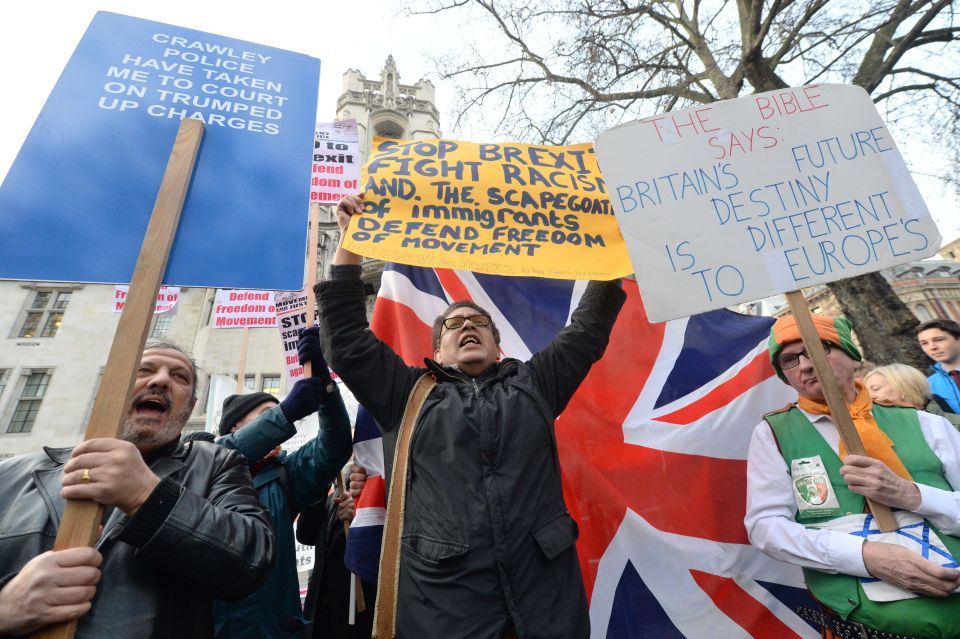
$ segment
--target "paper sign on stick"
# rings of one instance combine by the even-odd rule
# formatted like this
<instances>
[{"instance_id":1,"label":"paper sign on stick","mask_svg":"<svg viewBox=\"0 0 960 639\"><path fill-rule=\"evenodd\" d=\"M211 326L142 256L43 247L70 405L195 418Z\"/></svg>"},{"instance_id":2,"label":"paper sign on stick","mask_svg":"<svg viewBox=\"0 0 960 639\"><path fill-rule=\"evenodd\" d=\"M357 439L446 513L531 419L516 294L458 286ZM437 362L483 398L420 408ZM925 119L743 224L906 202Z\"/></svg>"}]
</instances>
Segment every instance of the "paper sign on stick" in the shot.
<instances>
[{"instance_id":1,"label":"paper sign on stick","mask_svg":"<svg viewBox=\"0 0 960 639\"><path fill-rule=\"evenodd\" d=\"M351 119L326 123L317 123L315 137L311 184L311 201L324 205L336 205L342 198L359 192L360 168L360 151L356 121Z\"/></svg>"},{"instance_id":2,"label":"paper sign on stick","mask_svg":"<svg viewBox=\"0 0 960 639\"><path fill-rule=\"evenodd\" d=\"M942 240L893 140L867 94L861 88L842 85L813 85L759 94L665 114L616 127L600 135L596 143L598 156L636 272L649 318L661 321L867 273L936 254Z\"/></svg>"},{"instance_id":3,"label":"paper sign on stick","mask_svg":"<svg viewBox=\"0 0 960 639\"><path fill-rule=\"evenodd\" d=\"M591 145L539 146L520 144L481 144L449 140L404 141L377 137L361 181L365 195L365 213L352 219L344 247L369 257L415 265L463 269L485 273L577 279L609 279L633 272Z\"/></svg>"},{"instance_id":4,"label":"paper sign on stick","mask_svg":"<svg viewBox=\"0 0 960 639\"><path fill-rule=\"evenodd\" d=\"M169 312L175 308L179 300L180 288L176 287L161 286L158 293L154 310L155 315ZM112 311L118 313L122 312L125 305L126 298L129 292L129 286L125 285L117 285L115 288L115 294L112 306Z\"/></svg>"},{"instance_id":5,"label":"paper sign on stick","mask_svg":"<svg viewBox=\"0 0 960 639\"><path fill-rule=\"evenodd\" d=\"M307 323L307 294L303 291L277 291L274 295L276 314L276 325L280 332L283 354L288 381L288 388L304 376L304 367L299 364L297 349L299 338L299 331L313 325L314 322Z\"/></svg>"},{"instance_id":6,"label":"paper sign on stick","mask_svg":"<svg viewBox=\"0 0 960 639\"><path fill-rule=\"evenodd\" d=\"M213 318L211 323L214 328L263 328L276 326L277 321L273 291L239 290L221 290L216 291L215 302L213 310Z\"/></svg>"},{"instance_id":7,"label":"paper sign on stick","mask_svg":"<svg viewBox=\"0 0 960 639\"><path fill-rule=\"evenodd\" d=\"M164 281L176 285L293 289L303 286L303 261L290 248L304 246L307 224L312 137L315 129L319 60L279 49L166 24L99 11L71 57L1 187L0 196L0 279L17 279L113 283L129 282L176 133L183 117L204 120L205 132Z\"/></svg>"}]
</instances>

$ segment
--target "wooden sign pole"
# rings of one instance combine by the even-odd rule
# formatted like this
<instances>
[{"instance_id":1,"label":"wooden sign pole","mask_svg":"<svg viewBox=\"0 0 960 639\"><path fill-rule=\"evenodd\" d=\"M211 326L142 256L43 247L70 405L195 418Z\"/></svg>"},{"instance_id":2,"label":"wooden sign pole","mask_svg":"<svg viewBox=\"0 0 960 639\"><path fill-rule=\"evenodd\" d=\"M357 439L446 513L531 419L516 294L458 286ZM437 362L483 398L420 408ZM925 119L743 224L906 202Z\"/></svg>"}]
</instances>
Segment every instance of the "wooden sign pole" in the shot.
<instances>
[{"instance_id":1,"label":"wooden sign pole","mask_svg":"<svg viewBox=\"0 0 960 639\"><path fill-rule=\"evenodd\" d=\"M811 361L842 441L850 454L867 455L865 449L851 418L846 402L830 367L820 337L817 333L806 301L801 291L786 292L786 298L792 313L796 319L807 356ZM868 499L868 504L882 532L891 532L897 529L896 521L889 507Z\"/></svg>"},{"instance_id":2,"label":"wooden sign pole","mask_svg":"<svg viewBox=\"0 0 960 639\"><path fill-rule=\"evenodd\" d=\"M245 371L247 354L249 342L249 328L245 326L242 330L241 344L238 368L237 381L235 390L236 394L241 394L245 392Z\"/></svg>"},{"instance_id":3,"label":"wooden sign pole","mask_svg":"<svg viewBox=\"0 0 960 639\"><path fill-rule=\"evenodd\" d=\"M314 326L314 315L316 311L315 294L313 289L316 281L317 257L317 251L319 231L318 226L320 205L316 203L310 203L308 238L307 263L305 282L306 306L306 327ZM303 364L305 377L312 377L312 363L308 361Z\"/></svg>"},{"instance_id":4,"label":"wooden sign pole","mask_svg":"<svg viewBox=\"0 0 960 639\"><path fill-rule=\"evenodd\" d=\"M119 433L130 407L132 389L173 240L175 235L203 132L203 121L185 118L181 123L164 174L134 271L127 298L119 321L84 439L115 438ZM53 550L95 545L103 512L103 505L87 500L67 500ZM72 639L76 629L76 620L47 627L33 634L33 639Z\"/></svg>"},{"instance_id":5,"label":"wooden sign pole","mask_svg":"<svg viewBox=\"0 0 960 639\"><path fill-rule=\"evenodd\" d=\"M314 326L314 320L313 315L316 311L316 305L314 287L316 281L317 259L317 252L319 232L318 224L319 220L320 205L316 203L311 203L310 208L306 275L305 282L307 326ZM362 589L356 581L356 575L351 574L351 589L356 588L356 610L362 613L365 609ZM344 482L339 471L337 477L338 490L341 495L346 493ZM311 362L304 362L304 377L311 377L313 372ZM345 537L349 532L349 522L343 521Z\"/></svg>"},{"instance_id":6,"label":"wooden sign pole","mask_svg":"<svg viewBox=\"0 0 960 639\"><path fill-rule=\"evenodd\" d=\"M359 612L365 612L365 602L361 585L355 573L351 573L351 593L355 592L356 610ZM337 480L338 492L342 495L346 494L346 490L344 481L342 476L338 471ZM343 521L344 534L345 538L349 536L350 523L347 521Z\"/></svg>"}]
</instances>

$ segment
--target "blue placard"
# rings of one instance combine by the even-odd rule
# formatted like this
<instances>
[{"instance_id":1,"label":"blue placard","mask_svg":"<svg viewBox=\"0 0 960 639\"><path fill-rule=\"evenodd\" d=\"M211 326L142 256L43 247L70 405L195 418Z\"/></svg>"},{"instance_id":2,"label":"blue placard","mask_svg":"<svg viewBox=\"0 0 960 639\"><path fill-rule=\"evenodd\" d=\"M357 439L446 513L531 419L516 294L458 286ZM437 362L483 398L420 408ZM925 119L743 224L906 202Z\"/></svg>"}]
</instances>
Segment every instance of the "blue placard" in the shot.
<instances>
[{"instance_id":1,"label":"blue placard","mask_svg":"<svg viewBox=\"0 0 960 639\"><path fill-rule=\"evenodd\" d=\"M164 281L169 285L267 289L298 289L302 286L320 61L308 56L202 32L99 11L69 61L0 189L0 279L116 283L129 282L181 117L204 119L205 132Z\"/></svg>"}]
</instances>

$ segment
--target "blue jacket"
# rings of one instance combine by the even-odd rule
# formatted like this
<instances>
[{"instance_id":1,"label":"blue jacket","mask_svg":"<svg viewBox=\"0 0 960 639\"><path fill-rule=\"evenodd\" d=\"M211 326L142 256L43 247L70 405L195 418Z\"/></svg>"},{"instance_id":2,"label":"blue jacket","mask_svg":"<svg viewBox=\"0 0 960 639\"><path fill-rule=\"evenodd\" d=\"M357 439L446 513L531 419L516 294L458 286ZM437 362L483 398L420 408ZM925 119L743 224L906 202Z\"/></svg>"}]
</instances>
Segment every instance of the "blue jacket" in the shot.
<instances>
[{"instance_id":1,"label":"blue jacket","mask_svg":"<svg viewBox=\"0 0 960 639\"><path fill-rule=\"evenodd\" d=\"M953 413L960 413L960 389L949 374L943 367L941 363L936 363L931 367L933 374L928 377L930 388L932 393L941 397L949 404Z\"/></svg>"},{"instance_id":2,"label":"blue jacket","mask_svg":"<svg viewBox=\"0 0 960 639\"><path fill-rule=\"evenodd\" d=\"M325 497L331 482L351 455L351 438L349 418L338 390L325 396L318 413L320 426L317 437L290 454L284 452L252 479L261 501L273 519L276 537L275 564L266 582L252 594L237 602L216 601L213 608L215 635L218 639L273 639L302 638L304 634L295 551L293 520L302 510ZM294 435L297 429L285 419L280 407L276 405L241 430L216 440L219 445L240 451L249 460L259 460L271 450Z\"/></svg>"}]
</instances>

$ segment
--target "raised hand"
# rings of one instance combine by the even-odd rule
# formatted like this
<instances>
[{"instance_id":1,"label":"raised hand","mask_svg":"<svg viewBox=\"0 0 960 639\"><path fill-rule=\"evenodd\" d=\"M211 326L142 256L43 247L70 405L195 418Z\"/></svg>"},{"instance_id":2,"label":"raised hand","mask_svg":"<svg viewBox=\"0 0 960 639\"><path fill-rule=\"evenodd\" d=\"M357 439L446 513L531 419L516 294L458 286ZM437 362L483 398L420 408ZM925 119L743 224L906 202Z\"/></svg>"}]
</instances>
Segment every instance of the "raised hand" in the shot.
<instances>
[{"instance_id":1,"label":"raised hand","mask_svg":"<svg viewBox=\"0 0 960 639\"><path fill-rule=\"evenodd\" d=\"M345 233L351 216L362 213L363 211L363 194L351 195L344 198L338 203L336 211L338 225L340 229L341 233Z\"/></svg>"},{"instance_id":2,"label":"raised hand","mask_svg":"<svg viewBox=\"0 0 960 639\"><path fill-rule=\"evenodd\" d=\"M297 349L300 364L311 363L313 376L322 380L328 391L334 390L330 385L334 383L330 375L328 367L322 351L320 339L320 328L315 326L300 331Z\"/></svg>"},{"instance_id":3,"label":"raised hand","mask_svg":"<svg viewBox=\"0 0 960 639\"><path fill-rule=\"evenodd\" d=\"M365 469L356 464L351 464L350 470L348 491L351 496L355 499L359 498L367 479L367 473Z\"/></svg>"},{"instance_id":4,"label":"raised hand","mask_svg":"<svg viewBox=\"0 0 960 639\"><path fill-rule=\"evenodd\" d=\"M354 264L361 264L361 256L344 248L343 243L347 235L347 229L351 216L363 213L363 194L348 196L340 201L336 210L337 220L341 235L340 243L334 256L333 264L337 265Z\"/></svg>"}]
</instances>

